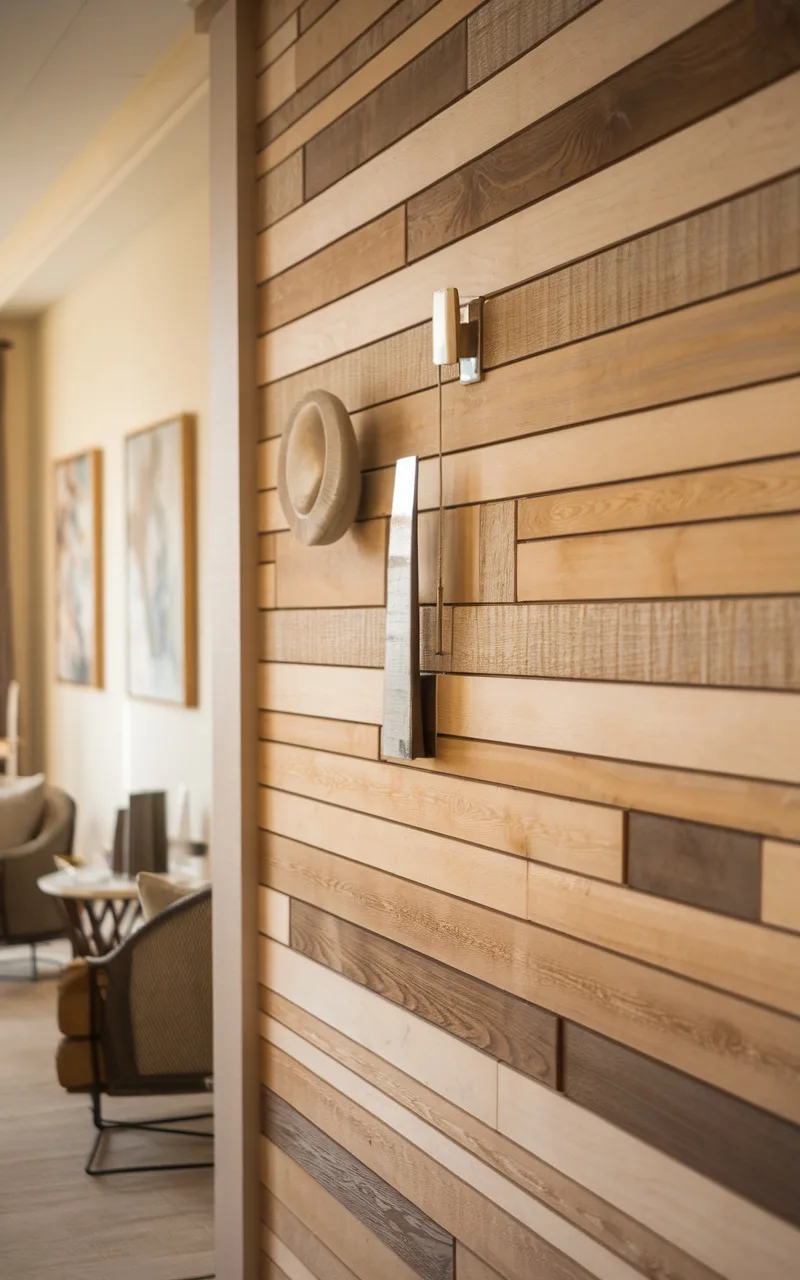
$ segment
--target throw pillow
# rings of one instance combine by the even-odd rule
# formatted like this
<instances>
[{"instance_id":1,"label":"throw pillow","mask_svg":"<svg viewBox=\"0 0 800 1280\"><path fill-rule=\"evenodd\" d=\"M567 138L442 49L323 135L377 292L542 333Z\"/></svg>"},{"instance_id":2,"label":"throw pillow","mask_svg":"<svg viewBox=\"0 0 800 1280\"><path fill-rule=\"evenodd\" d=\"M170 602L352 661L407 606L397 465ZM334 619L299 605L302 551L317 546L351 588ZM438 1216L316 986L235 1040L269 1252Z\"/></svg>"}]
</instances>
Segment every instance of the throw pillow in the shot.
<instances>
[{"instance_id":1,"label":"throw pillow","mask_svg":"<svg viewBox=\"0 0 800 1280\"><path fill-rule=\"evenodd\" d=\"M25 844L39 832L44 812L44 793L45 779L43 773L31 776L12 778L0 776L0 851L10 850Z\"/></svg>"},{"instance_id":2,"label":"throw pillow","mask_svg":"<svg viewBox=\"0 0 800 1280\"><path fill-rule=\"evenodd\" d=\"M196 883L176 883L168 877L154 873L140 872L137 876L137 886L140 903L145 921L150 920L173 903L196 893L202 886Z\"/></svg>"}]
</instances>

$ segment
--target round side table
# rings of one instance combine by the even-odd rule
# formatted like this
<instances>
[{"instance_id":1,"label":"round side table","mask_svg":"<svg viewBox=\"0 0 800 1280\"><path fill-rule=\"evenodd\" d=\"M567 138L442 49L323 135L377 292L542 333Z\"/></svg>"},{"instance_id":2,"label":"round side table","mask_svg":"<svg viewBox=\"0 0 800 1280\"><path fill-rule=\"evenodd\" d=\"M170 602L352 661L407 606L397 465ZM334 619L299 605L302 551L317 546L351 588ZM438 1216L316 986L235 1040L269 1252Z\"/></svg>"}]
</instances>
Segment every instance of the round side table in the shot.
<instances>
[{"instance_id":1,"label":"round side table","mask_svg":"<svg viewBox=\"0 0 800 1280\"><path fill-rule=\"evenodd\" d=\"M79 868L73 871L60 870L39 878L37 882L40 891L61 900L68 922L73 954L77 957L101 956L109 953L129 936L140 914L136 881L126 876L112 874L101 868Z\"/></svg>"}]
</instances>

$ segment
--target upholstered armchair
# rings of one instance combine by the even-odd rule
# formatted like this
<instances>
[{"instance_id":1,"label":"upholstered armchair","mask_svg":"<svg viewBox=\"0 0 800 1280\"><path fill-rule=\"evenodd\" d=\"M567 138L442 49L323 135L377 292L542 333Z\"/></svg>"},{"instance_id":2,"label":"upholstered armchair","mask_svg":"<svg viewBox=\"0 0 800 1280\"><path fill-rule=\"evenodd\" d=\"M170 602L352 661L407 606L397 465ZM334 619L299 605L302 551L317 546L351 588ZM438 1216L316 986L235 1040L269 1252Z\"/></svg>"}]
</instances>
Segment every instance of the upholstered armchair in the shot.
<instances>
[{"instance_id":1,"label":"upholstered armchair","mask_svg":"<svg viewBox=\"0 0 800 1280\"><path fill-rule=\"evenodd\" d=\"M66 920L59 902L38 890L37 880L54 870L54 856L71 856L75 816L75 802L62 790L48 785L44 790L44 811L40 828L35 836L21 846L0 851L0 943L9 945L32 944L35 976L36 972L36 944L61 936L66 932Z\"/></svg>"},{"instance_id":2,"label":"upholstered armchair","mask_svg":"<svg viewBox=\"0 0 800 1280\"><path fill-rule=\"evenodd\" d=\"M213 1066L211 889L205 888L168 906L105 957L74 960L61 977L58 1006L59 1027L64 1037L58 1046L56 1062L59 1081L67 1091L89 1093L96 1135L85 1170L93 1175L154 1169L200 1167L198 1163L99 1169L94 1164L103 1136L111 1129L136 1129L208 1138L197 1130L175 1128L175 1123L207 1119L211 1112L134 1122L105 1119L102 1113L102 1095L123 1096L194 1094L210 1088Z\"/></svg>"}]
</instances>

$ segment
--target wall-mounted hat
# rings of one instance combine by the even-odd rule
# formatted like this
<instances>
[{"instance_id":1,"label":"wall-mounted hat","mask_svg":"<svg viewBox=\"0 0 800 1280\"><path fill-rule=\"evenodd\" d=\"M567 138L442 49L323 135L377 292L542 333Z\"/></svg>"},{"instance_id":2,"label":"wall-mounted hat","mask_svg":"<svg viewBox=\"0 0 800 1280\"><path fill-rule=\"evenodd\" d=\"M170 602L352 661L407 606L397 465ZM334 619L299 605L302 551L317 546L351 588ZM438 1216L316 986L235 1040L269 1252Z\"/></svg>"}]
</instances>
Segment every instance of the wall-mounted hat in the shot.
<instances>
[{"instance_id":1,"label":"wall-mounted hat","mask_svg":"<svg viewBox=\"0 0 800 1280\"><path fill-rule=\"evenodd\" d=\"M295 405L282 436L278 462L278 490L282 509L294 537L305 545L330 544L343 536L355 518L361 492L361 475L357 443L352 423L343 403L335 396L323 390L317 390L309 393Z\"/></svg>"}]
</instances>

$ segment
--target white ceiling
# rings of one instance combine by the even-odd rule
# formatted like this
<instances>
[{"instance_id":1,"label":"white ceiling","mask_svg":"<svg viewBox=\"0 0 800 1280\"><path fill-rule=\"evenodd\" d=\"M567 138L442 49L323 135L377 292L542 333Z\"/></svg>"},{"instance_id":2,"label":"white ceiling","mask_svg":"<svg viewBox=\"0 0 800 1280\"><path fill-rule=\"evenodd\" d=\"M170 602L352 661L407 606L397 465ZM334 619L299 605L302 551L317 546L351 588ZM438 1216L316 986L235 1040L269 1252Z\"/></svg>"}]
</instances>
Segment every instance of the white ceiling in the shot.
<instances>
[{"instance_id":1,"label":"white ceiling","mask_svg":"<svg viewBox=\"0 0 800 1280\"><path fill-rule=\"evenodd\" d=\"M99 130L127 95L138 85L192 21L184 0L0 0L0 241L4 240L75 156Z\"/></svg>"}]
</instances>

